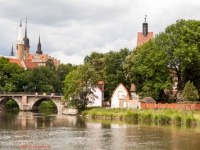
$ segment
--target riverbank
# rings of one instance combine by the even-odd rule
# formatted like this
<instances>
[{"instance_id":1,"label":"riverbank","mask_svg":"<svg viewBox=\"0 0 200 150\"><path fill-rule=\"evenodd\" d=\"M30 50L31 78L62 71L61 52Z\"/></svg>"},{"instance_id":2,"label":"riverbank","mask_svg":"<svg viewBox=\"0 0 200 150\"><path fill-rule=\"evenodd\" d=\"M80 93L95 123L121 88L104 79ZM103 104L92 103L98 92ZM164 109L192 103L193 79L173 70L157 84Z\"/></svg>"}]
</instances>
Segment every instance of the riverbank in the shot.
<instances>
[{"instance_id":1,"label":"riverbank","mask_svg":"<svg viewBox=\"0 0 200 150\"><path fill-rule=\"evenodd\" d=\"M200 125L200 111L190 111L180 110L162 109L158 110L148 109L138 110L119 108L100 108L95 107L91 108L88 108L80 113L83 117L89 117L107 119L117 119L126 120L131 119L135 120L148 122L165 123L183 124L188 125Z\"/></svg>"}]
</instances>

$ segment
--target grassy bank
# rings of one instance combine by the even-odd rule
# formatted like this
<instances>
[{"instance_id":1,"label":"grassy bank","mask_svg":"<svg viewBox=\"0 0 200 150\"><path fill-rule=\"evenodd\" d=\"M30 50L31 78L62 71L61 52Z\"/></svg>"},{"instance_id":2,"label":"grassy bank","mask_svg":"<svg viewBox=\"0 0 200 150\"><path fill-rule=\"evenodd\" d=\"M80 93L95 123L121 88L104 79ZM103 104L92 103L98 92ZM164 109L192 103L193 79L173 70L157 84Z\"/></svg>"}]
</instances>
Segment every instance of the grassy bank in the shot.
<instances>
[{"instance_id":1,"label":"grassy bank","mask_svg":"<svg viewBox=\"0 0 200 150\"><path fill-rule=\"evenodd\" d=\"M134 119L140 121L150 122L165 123L183 124L190 125L200 125L200 113L199 111L195 111L175 110L168 109L154 110L134 110L130 109L114 108L88 108L80 113L84 117L102 118L109 119Z\"/></svg>"}]
</instances>

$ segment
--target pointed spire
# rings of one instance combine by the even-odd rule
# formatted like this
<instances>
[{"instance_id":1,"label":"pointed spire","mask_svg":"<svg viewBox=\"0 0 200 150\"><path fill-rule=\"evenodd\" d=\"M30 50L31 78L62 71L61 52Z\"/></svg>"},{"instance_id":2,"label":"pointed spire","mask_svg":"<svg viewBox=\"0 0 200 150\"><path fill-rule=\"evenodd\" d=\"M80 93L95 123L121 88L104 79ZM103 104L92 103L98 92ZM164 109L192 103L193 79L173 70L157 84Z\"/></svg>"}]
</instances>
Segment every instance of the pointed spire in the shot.
<instances>
[{"instance_id":1,"label":"pointed spire","mask_svg":"<svg viewBox=\"0 0 200 150\"><path fill-rule=\"evenodd\" d=\"M145 13L145 22L143 24L143 36L146 37L148 33L148 22L147 24L146 19L147 15Z\"/></svg>"},{"instance_id":2,"label":"pointed spire","mask_svg":"<svg viewBox=\"0 0 200 150\"><path fill-rule=\"evenodd\" d=\"M36 54L43 54L42 50L41 49L40 36L39 34L39 40L37 49Z\"/></svg>"},{"instance_id":3,"label":"pointed spire","mask_svg":"<svg viewBox=\"0 0 200 150\"><path fill-rule=\"evenodd\" d=\"M27 19L29 18L26 18L26 22L25 33L25 37L23 38L25 45L25 46L29 46L29 39L27 37Z\"/></svg>"},{"instance_id":4,"label":"pointed spire","mask_svg":"<svg viewBox=\"0 0 200 150\"><path fill-rule=\"evenodd\" d=\"M40 41L40 33L39 36L39 44L41 44Z\"/></svg>"},{"instance_id":5,"label":"pointed spire","mask_svg":"<svg viewBox=\"0 0 200 150\"><path fill-rule=\"evenodd\" d=\"M26 22L25 33L25 37L27 37L27 19L26 17Z\"/></svg>"},{"instance_id":6,"label":"pointed spire","mask_svg":"<svg viewBox=\"0 0 200 150\"><path fill-rule=\"evenodd\" d=\"M12 44L11 52L10 56L14 56L13 46Z\"/></svg>"},{"instance_id":7,"label":"pointed spire","mask_svg":"<svg viewBox=\"0 0 200 150\"><path fill-rule=\"evenodd\" d=\"M20 21L20 27L22 27L22 18Z\"/></svg>"},{"instance_id":8,"label":"pointed spire","mask_svg":"<svg viewBox=\"0 0 200 150\"><path fill-rule=\"evenodd\" d=\"M16 44L24 44L24 43L22 35L23 35L22 32L22 18L20 21L19 31L18 29L18 35L17 39Z\"/></svg>"}]
</instances>

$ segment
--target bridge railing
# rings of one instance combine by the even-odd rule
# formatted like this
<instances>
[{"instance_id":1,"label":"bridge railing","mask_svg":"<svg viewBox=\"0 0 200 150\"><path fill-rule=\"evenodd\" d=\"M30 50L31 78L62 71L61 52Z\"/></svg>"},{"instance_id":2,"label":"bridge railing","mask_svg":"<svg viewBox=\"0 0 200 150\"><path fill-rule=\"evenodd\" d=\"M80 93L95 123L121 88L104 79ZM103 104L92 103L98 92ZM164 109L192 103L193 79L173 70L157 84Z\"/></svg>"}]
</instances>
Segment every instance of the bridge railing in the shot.
<instances>
[{"instance_id":1,"label":"bridge railing","mask_svg":"<svg viewBox=\"0 0 200 150\"><path fill-rule=\"evenodd\" d=\"M63 96L63 93L52 93L38 92L37 93L37 94L36 93L36 92L0 92L0 95L23 95L21 94L27 95L38 95L38 96L41 95L57 96Z\"/></svg>"}]
</instances>

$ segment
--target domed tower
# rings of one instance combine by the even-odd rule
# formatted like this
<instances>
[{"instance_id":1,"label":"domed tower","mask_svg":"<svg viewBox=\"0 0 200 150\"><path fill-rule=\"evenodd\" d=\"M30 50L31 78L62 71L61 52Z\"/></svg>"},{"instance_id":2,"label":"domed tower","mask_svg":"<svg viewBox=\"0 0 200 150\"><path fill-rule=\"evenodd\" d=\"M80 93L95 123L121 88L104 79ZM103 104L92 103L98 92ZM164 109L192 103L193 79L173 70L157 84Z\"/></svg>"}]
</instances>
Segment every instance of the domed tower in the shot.
<instances>
[{"instance_id":1,"label":"domed tower","mask_svg":"<svg viewBox=\"0 0 200 150\"><path fill-rule=\"evenodd\" d=\"M147 16L145 14L145 22L143 24L143 36L146 37L148 33L148 23L146 22L146 18Z\"/></svg>"},{"instance_id":2,"label":"domed tower","mask_svg":"<svg viewBox=\"0 0 200 150\"><path fill-rule=\"evenodd\" d=\"M26 17L26 22L25 33L25 37L23 38L24 44L24 59L26 59L29 54L30 47L29 42L29 40L27 36L27 19Z\"/></svg>"},{"instance_id":3,"label":"domed tower","mask_svg":"<svg viewBox=\"0 0 200 150\"><path fill-rule=\"evenodd\" d=\"M43 54L42 50L41 49L40 37L39 35L39 40L37 48L36 54Z\"/></svg>"},{"instance_id":4,"label":"domed tower","mask_svg":"<svg viewBox=\"0 0 200 150\"><path fill-rule=\"evenodd\" d=\"M24 41L22 35L22 25L20 20L20 24L18 32L18 37L16 43L16 58L20 60L20 61L24 59Z\"/></svg>"}]
</instances>

